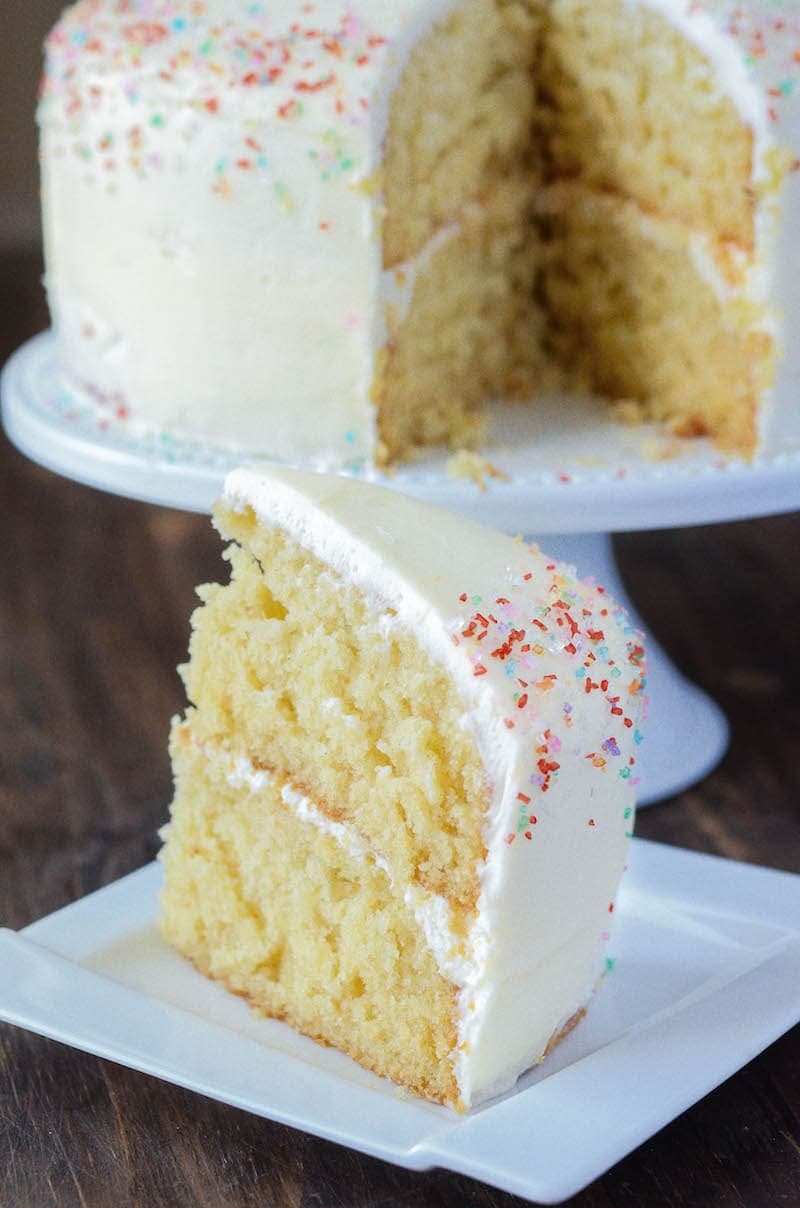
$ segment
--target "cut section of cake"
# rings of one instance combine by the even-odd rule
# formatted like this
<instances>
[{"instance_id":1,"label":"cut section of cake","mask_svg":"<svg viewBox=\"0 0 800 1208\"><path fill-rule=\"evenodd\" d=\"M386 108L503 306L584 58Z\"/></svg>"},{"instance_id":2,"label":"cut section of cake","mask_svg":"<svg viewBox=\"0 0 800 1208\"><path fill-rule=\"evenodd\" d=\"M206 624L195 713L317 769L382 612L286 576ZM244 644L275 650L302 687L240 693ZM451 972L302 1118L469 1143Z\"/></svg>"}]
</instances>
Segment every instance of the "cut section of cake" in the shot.
<instances>
[{"instance_id":1,"label":"cut section of cake","mask_svg":"<svg viewBox=\"0 0 800 1208\"><path fill-rule=\"evenodd\" d=\"M531 546L381 487L342 477L243 468L229 475L215 521L229 545L230 583L202 587L184 677L191 705L174 724L171 743L176 789L164 844L163 934L196 965L252 1004L423 1096L462 1110L509 1087L583 1014L599 978L633 817L644 681L642 640L605 592Z\"/></svg>"}]
</instances>

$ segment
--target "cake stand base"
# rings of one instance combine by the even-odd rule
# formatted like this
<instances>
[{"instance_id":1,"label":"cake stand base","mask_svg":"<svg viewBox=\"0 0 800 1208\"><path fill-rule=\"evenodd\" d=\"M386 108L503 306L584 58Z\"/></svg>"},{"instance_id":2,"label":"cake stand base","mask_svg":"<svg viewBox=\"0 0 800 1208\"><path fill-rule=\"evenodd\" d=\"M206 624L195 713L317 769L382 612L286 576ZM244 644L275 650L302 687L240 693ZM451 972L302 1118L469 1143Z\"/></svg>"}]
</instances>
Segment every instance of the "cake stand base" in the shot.
<instances>
[{"instance_id":1,"label":"cake stand base","mask_svg":"<svg viewBox=\"0 0 800 1208\"><path fill-rule=\"evenodd\" d=\"M638 757L640 781L638 805L649 805L674 795L700 780L720 762L728 747L729 727L723 712L710 697L680 673L654 638L649 636L647 642L647 667L648 723ZM623 605L637 628L647 631L621 580L609 534L548 534L540 539L546 552L578 567L581 578L593 578L605 586L618 603Z\"/></svg>"}]
</instances>

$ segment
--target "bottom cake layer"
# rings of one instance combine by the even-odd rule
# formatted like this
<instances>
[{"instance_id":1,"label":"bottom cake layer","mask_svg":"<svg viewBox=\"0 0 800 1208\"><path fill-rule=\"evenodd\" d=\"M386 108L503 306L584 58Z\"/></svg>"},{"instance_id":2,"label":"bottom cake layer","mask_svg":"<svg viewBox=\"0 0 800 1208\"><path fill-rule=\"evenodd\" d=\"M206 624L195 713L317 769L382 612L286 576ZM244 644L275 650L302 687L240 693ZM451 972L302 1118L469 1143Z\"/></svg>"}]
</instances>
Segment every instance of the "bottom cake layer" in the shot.
<instances>
[{"instance_id":1,"label":"bottom cake layer","mask_svg":"<svg viewBox=\"0 0 800 1208\"><path fill-rule=\"evenodd\" d=\"M453 907L447 900L416 885L396 884L385 861L349 826L332 820L287 779L216 746L197 742L188 723L175 722L171 742L176 791L161 857L165 870L161 926L165 938L194 963L199 970L248 1000L257 1013L284 1020L310 1037L336 1047L370 1069L431 1100L462 1110L509 1088L523 1071L543 1058L580 1019L592 984L576 997L574 974L567 1011L557 989L573 962L584 963L583 944L577 936L552 958L546 985L540 968L525 969L525 953L509 984L486 978L486 938L480 917ZM515 1038L496 1026L513 1002Z\"/></svg>"},{"instance_id":2,"label":"bottom cake layer","mask_svg":"<svg viewBox=\"0 0 800 1208\"><path fill-rule=\"evenodd\" d=\"M285 1020L303 1033L343 1050L365 1066L439 1102L462 1107L453 1069L456 1044L456 988L442 976L418 922L384 870L361 850L349 851L337 837L336 824L309 821L309 801L267 772L241 772L225 751L212 752L194 742L187 724L174 727L171 746L177 786L162 859L166 870L162 925L165 937L205 973L247 999L258 1012Z\"/></svg>"}]
</instances>

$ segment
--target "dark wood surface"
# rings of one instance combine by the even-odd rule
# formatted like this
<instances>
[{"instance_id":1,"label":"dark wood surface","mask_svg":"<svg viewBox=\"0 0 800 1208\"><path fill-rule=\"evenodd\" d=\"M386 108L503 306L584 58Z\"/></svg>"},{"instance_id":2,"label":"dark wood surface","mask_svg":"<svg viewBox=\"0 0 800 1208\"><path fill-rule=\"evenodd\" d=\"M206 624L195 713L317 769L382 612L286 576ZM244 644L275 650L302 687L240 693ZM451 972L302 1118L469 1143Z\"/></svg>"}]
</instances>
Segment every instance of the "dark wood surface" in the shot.
<instances>
[{"instance_id":1,"label":"dark wood surface","mask_svg":"<svg viewBox=\"0 0 800 1208\"><path fill-rule=\"evenodd\" d=\"M220 575L219 545L206 519L107 496L57 477L27 461L0 437L0 924L16 929L151 860L171 793L165 742L169 718L184 705L175 667L184 658L195 583ZM446 1172L408 1173L15 1029L0 1029L0 1205L4 1208L84 1205L315 1206L469 1205L508 1208L523 1201ZM703 784L639 815L636 832L646 837L800 873L800 514L757 521L618 538L620 566L649 626L688 674L717 698L733 724L732 748L721 766ZM800 1206L800 1029L794 1030L571 1202L583 1208ZM0 360L47 321L35 260L0 260L4 315L0 328Z\"/></svg>"}]
</instances>

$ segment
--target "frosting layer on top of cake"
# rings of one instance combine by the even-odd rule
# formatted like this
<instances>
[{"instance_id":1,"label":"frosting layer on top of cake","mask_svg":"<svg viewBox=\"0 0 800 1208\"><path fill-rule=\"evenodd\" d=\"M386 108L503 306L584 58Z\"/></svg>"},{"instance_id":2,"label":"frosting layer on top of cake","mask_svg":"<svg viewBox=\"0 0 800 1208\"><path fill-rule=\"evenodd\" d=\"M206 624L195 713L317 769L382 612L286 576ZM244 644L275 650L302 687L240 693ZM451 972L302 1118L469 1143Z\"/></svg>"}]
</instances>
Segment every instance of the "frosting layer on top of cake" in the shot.
<instances>
[{"instance_id":1,"label":"frosting layer on top of cake","mask_svg":"<svg viewBox=\"0 0 800 1208\"><path fill-rule=\"evenodd\" d=\"M383 262L380 178L392 94L412 51L430 30L461 6L454 0L375 0L347 5L331 0L255 4L242 0L83 0L68 10L49 38L40 112L48 294L70 385L134 422L297 460L335 466L374 460L378 445L373 397L380 358L391 338L388 310L405 305L415 262L386 269ZM754 134L753 183L759 189L775 179L774 144L800 148L796 98L800 76L800 21L776 1L627 0L631 8L651 9L665 17L706 55L718 89L730 97ZM797 240L787 236L778 249L778 307L791 316L798 289ZM778 384L779 399L796 380L795 341L788 339L786 369ZM786 207L800 206L800 188L794 178L786 191ZM766 251L766 229L761 221L759 253Z\"/></svg>"},{"instance_id":2,"label":"frosting layer on top of cake","mask_svg":"<svg viewBox=\"0 0 800 1208\"><path fill-rule=\"evenodd\" d=\"M223 502L234 511L252 510L259 519L282 530L368 598L377 626L409 630L434 661L446 666L491 784L483 828L486 857L477 871L480 887L475 915L466 937L451 932L446 903L420 891L413 905L443 971L458 987L458 1046L452 1058L465 1105L505 1087L544 1052L549 1040L586 1002L602 969L602 955L632 824L645 681L641 637L599 586L579 581L573 571L532 547L433 507L357 481L287 470L265 473L244 468L228 476Z\"/></svg>"}]
</instances>

